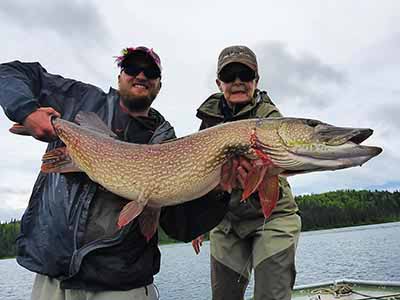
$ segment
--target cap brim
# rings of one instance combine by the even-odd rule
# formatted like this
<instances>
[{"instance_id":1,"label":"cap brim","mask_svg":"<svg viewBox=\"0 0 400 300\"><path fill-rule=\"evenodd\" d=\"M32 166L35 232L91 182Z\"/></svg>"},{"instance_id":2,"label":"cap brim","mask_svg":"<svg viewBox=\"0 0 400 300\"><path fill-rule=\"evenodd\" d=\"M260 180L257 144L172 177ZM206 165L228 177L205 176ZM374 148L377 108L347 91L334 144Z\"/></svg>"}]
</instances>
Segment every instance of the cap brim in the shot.
<instances>
[{"instance_id":1,"label":"cap brim","mask_svg":"<svg viewBox=\"0 0 400 300\"><path fill-rule=\"evenodd\" d=\"M152 63L158 68L161 73L162 69L159 59L158 59L148 52L147 50L138 48L140 49L136 49L127 55L127 56L121 64L121 68L122 67L125 65L129 65L130 61L129 63L130 58L131 58L139 53L145 57L151 60Z\"/></svg>"},{"instance_id":2,"label":"cap brim","mask_svg":"<svg viewBox=\"0 0 400 300\"><path fill-rule=\"evenodd\" d=\"M248 59L244 58L231 58L233 59L228 59L222 64L220 66L218 73L219 74L223 68L229 64L234 63L240 63L245 65L254 71L258 74L258 71L257 66Z\"/></svg>"}]
</instances>

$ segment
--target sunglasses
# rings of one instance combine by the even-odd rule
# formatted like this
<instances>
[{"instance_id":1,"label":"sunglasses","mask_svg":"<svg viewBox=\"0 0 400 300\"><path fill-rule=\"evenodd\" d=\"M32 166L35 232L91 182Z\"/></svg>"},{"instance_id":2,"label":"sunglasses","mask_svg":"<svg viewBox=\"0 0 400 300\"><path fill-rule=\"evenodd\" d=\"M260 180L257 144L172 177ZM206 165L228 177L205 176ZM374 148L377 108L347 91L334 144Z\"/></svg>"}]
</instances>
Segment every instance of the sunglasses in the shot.
<instances>
[{"instance_id":1,"label":"sunglasses","mask_svg":"<svg viewBox=\"0 0 400 300\"><path fill-rule=\"evenodd\" d=\"M231 83L235 81L237 77L238 78L243 82L248 82L254 80L256 77L256 73L252 70L250 69L232 70L228 68L221 70L221 71L218 76L218 78L222 81L226 83Z\"/></svg>"},{"instance_id":2,"label":"sunglasses","mask_svg":"<svg viewBox=\"0 0 400 300\"><path fill-rule=\"evenodd\" d=\"M130 65L125 67L121 70L124 71L127 75L132 76L136 76L140 73L143 72L144 74L147 78L152 80L161 77L161 73L159 69L155 67L147 67L132 65Z\"/></svg>"}]
</instances>

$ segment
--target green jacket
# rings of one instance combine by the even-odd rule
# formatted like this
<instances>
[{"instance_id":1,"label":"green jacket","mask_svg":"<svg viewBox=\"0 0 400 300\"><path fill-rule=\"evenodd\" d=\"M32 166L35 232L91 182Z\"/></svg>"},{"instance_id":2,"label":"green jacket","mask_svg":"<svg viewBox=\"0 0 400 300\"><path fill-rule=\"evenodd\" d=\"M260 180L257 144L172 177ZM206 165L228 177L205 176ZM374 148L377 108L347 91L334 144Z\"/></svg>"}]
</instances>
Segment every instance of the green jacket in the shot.
<instances>
[{"instance_id":1,"label":"green jacket","mask_svg":"<svg viewBox=\"0 0 400 300\"><path fill-rule=\"evenodd\" d=\"M197 110L197 117L203 120L199 129L204 129L221 123L244 119L257 118L281 117L282 116L278 109L269 97L265 91L256 90L255 95L250 103L241 107L234 108L234 111L228 109L222 93L211 94ZM238 189L232 192L229 204L229 210L224 219L219 226L228 233L232 227L237 234L243 237L264 223L264 216L259 201L257 193L252 194L246 202L242 203L240 201L242 190ZM280 177L280 196L276 208L272 211L271 219L275 218L279 216L289 215L297 212L298 208L294 200L289 183L284 177Z\"/></svg>"}]
</instances>

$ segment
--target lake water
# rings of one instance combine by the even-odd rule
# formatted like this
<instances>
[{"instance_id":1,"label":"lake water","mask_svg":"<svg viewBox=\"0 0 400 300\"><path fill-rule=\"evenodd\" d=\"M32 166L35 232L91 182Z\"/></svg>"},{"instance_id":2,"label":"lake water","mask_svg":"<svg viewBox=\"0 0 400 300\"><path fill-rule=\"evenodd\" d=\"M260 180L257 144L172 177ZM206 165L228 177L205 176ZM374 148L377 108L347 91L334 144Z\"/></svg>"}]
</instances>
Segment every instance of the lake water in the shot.
<instances>
[{"instance_id":1,"label":"lake water","mask_svg":"<svg viewBox=\"0 0 400 300\"><path fill-rule=\"evenodd\" d=\"M392 223L307 232L301 234L296 258L297 270L296 285L306 284L345 278L365 280L394 281L400 281L400 222ZM160 300L197 299L210 299L209 244L204 243L200 255L196 256L190 244L180 244L161 246L162 257L161 272L155 277L155 283L160 293ZM29 299L34 274L17 265L15 259L0 260L0 299L15 300ZM249 297L252 293L252 283L245 294Z\"/></svg>"}]
</instances>

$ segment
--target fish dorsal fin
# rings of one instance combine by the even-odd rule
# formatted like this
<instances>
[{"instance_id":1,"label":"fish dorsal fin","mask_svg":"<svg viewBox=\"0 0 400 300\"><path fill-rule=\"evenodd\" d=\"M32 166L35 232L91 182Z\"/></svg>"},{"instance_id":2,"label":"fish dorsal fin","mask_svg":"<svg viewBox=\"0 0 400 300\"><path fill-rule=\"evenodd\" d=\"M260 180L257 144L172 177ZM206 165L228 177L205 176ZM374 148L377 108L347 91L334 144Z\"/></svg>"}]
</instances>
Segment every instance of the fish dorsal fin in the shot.
<instances>
[{"instance_id":1,"label":"fish dorsal fin","mask_svg":"<svg viewBox=\"0 0 400 300\"><path fill-rule=\"evenodd\" d=\"M109 129L102 119L95 113L93 112L85 112L81 111L76 115L75 120L75 122L81 126L91 130L117 139L117 135Z\"/></svg>"}]
</instances>

